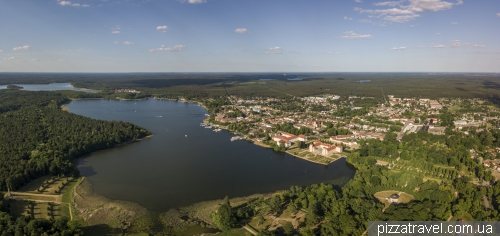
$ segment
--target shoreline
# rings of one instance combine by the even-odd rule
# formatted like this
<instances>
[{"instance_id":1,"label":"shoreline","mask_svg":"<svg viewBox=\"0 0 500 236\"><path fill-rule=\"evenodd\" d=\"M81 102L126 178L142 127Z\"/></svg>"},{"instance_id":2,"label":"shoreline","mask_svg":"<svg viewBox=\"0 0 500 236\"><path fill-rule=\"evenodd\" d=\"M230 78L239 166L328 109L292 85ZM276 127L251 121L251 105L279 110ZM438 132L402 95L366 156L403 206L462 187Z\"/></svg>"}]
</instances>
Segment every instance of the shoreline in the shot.
<instances>
[{"instance_id":1,"label":"shoreline","mask_svg":"<svg viewBox=\"0 0 500 236\"><path fill-rule=\"evenodd\" d=\"M70 82L70 87L74 89L78 89L76 91L82 90L85 91L95 91L95 93L97 93L101 92L101 90L97 90L84 88L74 87Z\"/></svg>"},{"instance_id":2,"label":"shoreline","mask_svg":"<svg viewBox=\"0 0 500 236\"><path fill-rule=\"evenodd\" d=\"M69 104L64 104L60 106L60 109L64 111L69 111L70 109L67 105Z\"/></svg>"},{"instance_id":3,"label":"shoreline","mask_svg":"<svg viewBox=\"0 0 500 236\"><path fill-rule=\"evenodd\" d=\"M190 232L194 229L197 233L202 235L206 234L211 235L220 231L210 218L210 212L216 211L224 199L214 199L197 202L184 206L173 208L163 212L156 212L143 206L136 202L113 199L104 196L94 192L92 183L83 175L78 184L74 186L71 202L76 214L76 217L82 219L90 226L85 233L92 235L100 235L104 233L96 226L101 225L108 225L110 228L106 230L106 233L118 234L128 233L127 234L141 233L143 229L137 228L136 223L143 224L147 222L151 223L156 221L162 223L164 230L170 227L175 232L184 235L183 232ZM243 196L230 198L231 206L237 207L260 198L271 198L274 194L283 192L285 190L278 190L268 193L259 193Z\"/></svg>"},{"instance_id":4,"label":"shoreline","mask_svg":"<svg viewBox=\"0 0 500 236\"><path fill-rule=\"evenodd\" d=\"M307 159L306 157L302 157L293 153L289 150L288 150L284 152L290 155L301 159L307 161L322 165L327 166L345 157L339 157L327 164L318 161ZM255 145L266 148L272 148L272 147L261 142L256 142L252 140L248 140L247 138L247 141L249 141L253 143ZM326 158L328 158L327 156Z\"/></svg>"},{"instance_id":5,"label":"shoreline","mask_svg":"<svg viewBox=\"0 0 500 236\"><path fill-rule=\"evenodd\" d=\"M326 166L344 157L340 157L333 160L327 164L315 160L311 160L305 157L302 157L298 155L292 153L292 152L288 150L284 152L300 159L314 163L319 164ZM160 98L150 97L152 98L134 99L117 99L117 101L136 101L152 99L159 100L177 101L173 99ZM209 113L208 109L206 108L202 102L198 101L180 100L176 100L179 101L196 104L204 108L207 113ZM117 147L136 142L146 138L150 138L154 135L152 134L147 136L140 139L133 140L120 144L113 146ZM246 139L254 144L254 145L266 148L272 148L268 145L264 144L260 142L256 142L252 140L251 140ZM204 118L201 123L215 125L209 122L209 117ZM67 111L71 110L66 106L69 104L64 104L60 106L62 110ZM92 100L105 99L103 98L92 98L88 99L84 98L86 99L72 99L72 101L75 100ZM225 130L229 132L230 131L221 126L220 128ZM329 157L324 157L327 158Z\"/></svg>"},{"instance_id":6,"label":"shoreline","mask_svg":"<svg viewBox=\"0 0 500 236\"><path fill-rule=\"evenodd\" d=\"M138 221L142 221L145 216L150 213L157 214L160 221L179 230L186 230L192 227L200 226L208 230L212 230L216 227L208 216L208 213L216 210L222 200L220 199L197 202L186 206L174 208L162 213L156 213L142 206L136 202L110 199L94 192L92 188L92 183L85 178L76 188L73 200L74 206L79 215L91 226L101 224L108 224L115 229L123 232L131 230L133 233L134 222ZM231 199L231 203L233 207L252 200L258 197L267 197L284 190L278 190L270 193L258 193L248 196L236 197ZM110 148L123 146L149 138L153 137L153 133L142 138L130 140L116 145ZM324 165L328 165L341 158L338 158L327 164L301 157L286 150L286 153L304 160L318 164ZM203 107L207 113L209 112L203 104L199 101L185 101L183 102L193 103ZM249 140L254 144L266 148L272 148L262 143ZM62 104L61 109L68 111L67 104ZM203 122L208 123L209 117L204 117ZM82 189L87 190L86 194L82 196ZM122 222L116 222L118 218L122 219ZM138 100L146 100L151 98L146 98ZM91 101L96 99L87 99ZM80 100L88 100L86 99L77 99ZM166 99L157 99L160 100L168 100Z\"/></svg>"},{"instance_id":7,"label":"shoreline","mask_svg":"<svg viewBox=\"0 0 500 236\"><path fill-rule=\"evenodd\" d=\"M129 141L114 145L115 146L111 147L112 148L124 146L130 144L141 141L142 140L153 137L153 134L149 134L151 135L148 135L144 137L136 139L129 140Z\"/></svg>"}]
</instances>

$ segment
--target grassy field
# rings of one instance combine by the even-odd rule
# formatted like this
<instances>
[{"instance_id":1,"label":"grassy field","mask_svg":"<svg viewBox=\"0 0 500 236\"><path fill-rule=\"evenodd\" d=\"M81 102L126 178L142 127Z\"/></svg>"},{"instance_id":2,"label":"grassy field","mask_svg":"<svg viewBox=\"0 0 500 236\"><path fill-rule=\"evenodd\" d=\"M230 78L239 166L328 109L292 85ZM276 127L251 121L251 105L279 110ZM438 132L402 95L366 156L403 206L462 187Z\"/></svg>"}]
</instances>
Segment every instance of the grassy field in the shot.
<instances>
[{"instance_id":1,"label":"grassy field","mask_svg":"<svg viewBox=\"0 0 500 236\"><path fill-rule=\"evenodd\" d=\"M423 179L423 181L431 180L435 181L440 184L444 182L451 182L451 180L446 180L439 178L425 176Z\"/></svg>"},{"instance_id":2,"label":"grassy field","mask_svg":"<svg viewBox=\"0 0 500 236\"><path fill-rule=\"evenodd\" d=\"M272 231L281 228L286 221L291 222L294 228L297 228L300 223L304 222L305 218L305 212L299 211L294 214L287 210L284 210L279 216L275 216L271 215L264 216L264 221L259 223L258 217L255 217L247 224L259 231L266 229Z\"/></svg>"},{"instance_id":3,"label":"grassy field","mask_svg":"<svg viewBox=\"0 0 500 236\"><path fill-rule=\"evenodd\" d=\"M399 203L407 203L414 199L415 198L411 195L404 192L388 190L389 191L381 191L374 194L375 197L381 202L385 204L385 208L384 209L390 206L391 204L388 200L392 194L398 194L399 196Z\"/></svg>"},{"instance_id":4,"label":"grassy field","mask_svg":"<svg viewBox=\"0 0 500 236\"><path fill-rule=\"evenodd\" d=\"M249 236L253 235L246 230L242 228L238 228L236 229L232 229L228 231L222 232L216 235L221 236Z\"/></svg>"},{"instance_id":5,"label":"grassy field","mask_svg":"<svg viewBox=\"0 0 500 236\"><path fill-rule=\"evenodd\" d=\"M12 196L9 201L10 205L10 213L14 216L29 216L33 218L43 218L48 219L62 217L66 217L72 219L75 217L73 213L70 209L72 206L72 193L75 186L79 179L64 177L58 177L44 176L29 183L18 191L12 192Z\"/></svg>"},{"instance_id":6,"label":"grassy field","mask_svg":"<svg viewBox=\"0 0 500 236\"><path fill-rule=\"evenodd\" d=\"M474 219L470 213L462 211L458 215L454 216L449 220L452 221L456 221L460 220L469 221L474 221Z\"/></svg>"}]
</instances>

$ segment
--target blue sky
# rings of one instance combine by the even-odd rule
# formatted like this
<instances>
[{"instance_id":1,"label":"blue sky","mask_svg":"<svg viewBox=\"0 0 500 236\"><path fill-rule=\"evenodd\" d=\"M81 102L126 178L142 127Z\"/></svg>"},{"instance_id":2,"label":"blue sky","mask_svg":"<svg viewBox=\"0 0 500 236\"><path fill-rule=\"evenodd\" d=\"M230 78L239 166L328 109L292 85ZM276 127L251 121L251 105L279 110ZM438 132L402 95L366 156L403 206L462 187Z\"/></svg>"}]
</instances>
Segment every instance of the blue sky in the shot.
<instances>
[{"instance_id":1,"label":"blue sky","mask_svg":"<svg viewBox=\"0 0 500 236\"><path fill-rule=\"evenodd\" d=\"M0 0L0 72L500 72L500 0L411 0L389 1L355 0L69 0Z\"/></svg>"}]
</instances>

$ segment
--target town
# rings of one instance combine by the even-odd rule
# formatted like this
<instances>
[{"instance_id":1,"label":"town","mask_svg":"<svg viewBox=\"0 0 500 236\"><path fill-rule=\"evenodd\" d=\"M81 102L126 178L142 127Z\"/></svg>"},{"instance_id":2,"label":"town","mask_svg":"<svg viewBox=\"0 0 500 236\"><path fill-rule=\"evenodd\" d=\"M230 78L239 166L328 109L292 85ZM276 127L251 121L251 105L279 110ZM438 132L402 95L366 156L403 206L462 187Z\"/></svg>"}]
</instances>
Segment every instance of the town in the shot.
<instances>
[{"instance_id":1,"label":"town","mask_svg":"<svg viewBox=\"0 0 500 236\"><path fill-rule=\"evenodd\" d=\"M286 100L274 98L257 98L247 99L231 96L224 102L209 99L203 103L207 108L213 112L206 120L213 127L226 129L258 145L285 152L308 161L326 165L344 156L360 147L360 143L370 139L377 139L382 141L389 136L400 141L405 134L414 133L422 131L437 135L443 135L449 130L461 132L467 135L471 132L477 133L482 131L486 128L497 127L500 114L495 106L484 100L478 99L443 98L435 100L426 98L399 98L389 94L386 99L378 100L372 97L351 96L344 98L337 95L329 95L295 98ZM500 161L496 160L500 148L483 150L488 158L484 161L484 165L495 172L500 171ZM471 149L471 158L479 156L476 150Z\"/></svg>"}]
</instances>

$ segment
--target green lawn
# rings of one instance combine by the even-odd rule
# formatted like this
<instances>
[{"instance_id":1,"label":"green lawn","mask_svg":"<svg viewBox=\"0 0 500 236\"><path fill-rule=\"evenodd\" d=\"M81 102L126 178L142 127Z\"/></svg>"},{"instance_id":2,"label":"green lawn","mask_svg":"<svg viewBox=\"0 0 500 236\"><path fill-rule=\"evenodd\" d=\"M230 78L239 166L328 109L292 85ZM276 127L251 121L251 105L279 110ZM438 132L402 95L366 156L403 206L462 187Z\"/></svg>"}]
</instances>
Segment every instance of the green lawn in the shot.
<instances>
[{"instance_id":1,"label":"green lawn","mask_svg":"<svg viewBox=\"0 0 500 236\"><path fill-rule=\"evenodd\" d=\"M474 221L474 219L470 213L462 211L463 212L459 213L460 215L453 216L450 220L451 221L456 221L460 220L469 221Z\"/></svg>"},{"instance_id":2,"label":"green lawn","mask_svg":"<svg viewBox=\"0 0 500 236\"><path fill-rule=\"evenodd\" d=\"M223 236L249 236L253 235L246 230L242 228L237 228L235 229L230 229L232 230L222 232L216 235Z\"/></svg>"}]
</instances>

